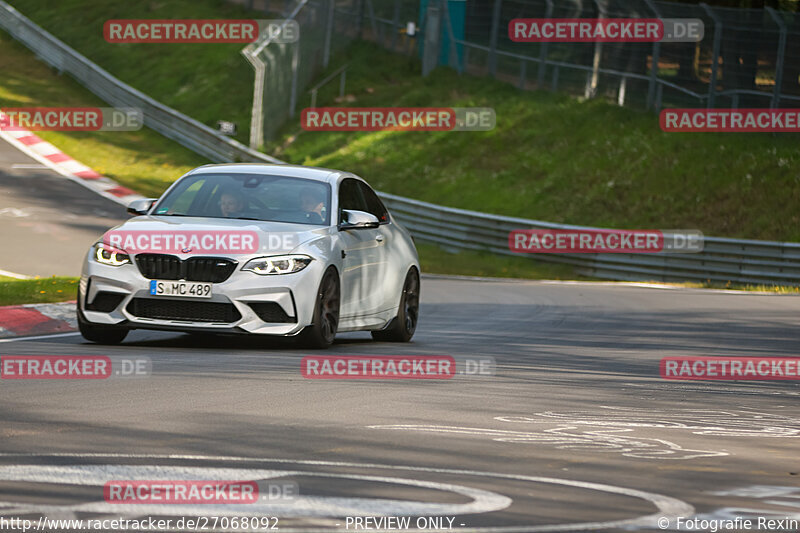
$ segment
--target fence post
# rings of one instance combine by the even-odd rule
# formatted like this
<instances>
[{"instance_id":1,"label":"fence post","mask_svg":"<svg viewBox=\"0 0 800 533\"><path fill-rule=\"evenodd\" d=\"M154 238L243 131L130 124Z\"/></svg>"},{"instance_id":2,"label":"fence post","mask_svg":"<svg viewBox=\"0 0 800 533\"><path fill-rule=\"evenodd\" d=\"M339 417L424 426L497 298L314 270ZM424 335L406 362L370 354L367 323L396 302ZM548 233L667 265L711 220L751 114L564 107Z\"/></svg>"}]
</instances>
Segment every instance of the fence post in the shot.
<instances>
[{"instance_id":1,"label":"fence post","mask_svg":"<svg viewBox=\"0 0 800 533\"><path fill-rule=\"evenodd\" d=\"M651 109L654 103L655 92L657 83L658 73L658 65L660 58L660 49L661 43L657 41L653 43L651 71L650 72L650 78L648 84L648 90L646 104L646 109ZM646 3L653 12L656 18L661 18L660 12L657 8L652 0L645 0Z\"/></svg>"},{"instance_id":2,"label":"fence post","mask_svg":"<svg viewBox=\"0 0 800 533\"><path fill-rule=\"evenodd\" d=\"M491 34L490 35L490 48L488 60L488 67L490 76L495 76L496 72L496 65L497 61L496 56L496 52L500 19L502 4L502 0L494 0Z\"/></svg>"},{"instance_id":3,"label":"fence post","mask_svg":"<svg viewBox=\"0 0 800 533\"><path fill-rule=\"evenodd\" d=\"M775 86L770 106L773 109L780 106L780 99L783 76L784 63L787 34L787 29L785 23L774 9L770 7L764 7L780 29L780 34L776 60Z\"/></svg>"},{"instance_id":4,"label":"fence post","mask_svg":"<svg viewBox=\"0 0 800 533\"><path fill-rule=\"evenodd\" d=\"M323 57L323 68L327 68L329 63L333 26L335 0L328 0L328 8L324 46Z\"/></svg>"},{"instance_id":5,"label":"fence post","mask_svg":"<svg viewBox=\"0 0 800 533\"><path fill-rule=\"evenodd\" d=\"M585 91L585 98L593 98L596 94L599 81L599 70L602 52L602 42L596 41L595 45L591 76L587 81L587 85ZM593 0L598 10L598 19L606 18L605 15L605 10L600 0Z\"/></svg>"},{"instance_id":6,"label":"fence post","mask_svg":"<svg viewBox=\"0 0 800 533\"><path fill-rule=\"evenodd\" d=\"M291 84L290 103L289 116L294 117L296 108L298 83L298 70L300 46L300 41L294 43L294 48L292 56L292 75Z\"/></svg>"},{"instance_id":7,"label":"fence post","mask_svg":"<svg viewBox=\"0 0 800 533\"><path fill-rule=\"evenodd\" d=\"M540 45L539 62L537 78L537 89L541 88L543 85L546 72L549 42L542 42ZM545 18L549 19L552 18L553 4L553 0L546 0L546 5Z\"/></svg>"},{"instance_id":8,"label":"fence post","mask_svg":"<svg viewBox=\"0 0 800 533\"><path fill-rule=\"evenodd\" d=\"M396 51L396 47L397 37L399 31L400 19L400 13L401 7L400 0L395 0L393 19L391 46L392 51Z\"/></svg>"},{"instance_id":9,"label":"fence post","mask_svg":"<svg viewBox=\"0 0 800 533\"><path fill-rule=\"evenodd\" d=\"M422 62L422 73L423 77L428 75L438 64L440 51L441 19L442 15L440 9L435 2L431 2L427 7L424 31L424 44Z\"/></svg>"},{"instance_id":10,"label":"fence post","mask_svg":"<svg viewBox=\"0 0 800 533\"><path fill-rule=\"evenodd\" d=\"M659 83L656 93L655 109L657 113L660 113L662 105L663 93L663 85Z\"/></svg>"},{"instance_id":11,"label":"fence post","mask_svg":"<svg viewBox=\"0 0 800 533\"><path fill-rule=\"evenodd\" d=\"M374 41L380 43L378 35L378 31L374 11L372 0L366 0L366 4L368 9L368 13L370 18L372 32Z\"/></svg>"},{"instance_id":12,"label":"fence post","mask_svg":"<svg viewBox=\"0 0 800 533\"><path fill-rule=\"evenodd\" d=\"M713 11L711 7L704 3L699 4L714 22L714 37L711 73L709 84L707 108L713 108L715 103L715 97L719 58L722 33L722 24L719 18Z\"/></svg>"},{"instance_id":13,"label":"fence post","mask_svg":"<svg viewBox=\"0 0 800 533\"><path fill-rule=\"evenodd\" d=\"M251 114L251 121L249 145L253 150L258 150L263 143L263 99L266 69L264 62L257 57L252 57L251 62L255 70L255 77L253 103Z\"/></svg>"},{"instance_id":14,"label":"fence post","mask_svg":"<svg viewBox=\"0 0 800 533\"><path fill-rule=\"evenodd\" d=\"M442 2L444 13L444 22L448 31L449 45L449 60L451 68L454 65L459 74L463 73L463 69L461 63L458 52L459 52L455 39L450 16L448 0L442 0Z\"/></svg>"},{"instance_id":15,"label":"fence post","mask_svg":"<svg viewBox=\"0 0 800 533\"><path fill-rule=\"evenodd\" d=\"M620 85L619 85L617 102L619 106L624 106L625 99L626 95L626 89L627 77L623 76L620 81Z\"/></svg>"}]
</instances>

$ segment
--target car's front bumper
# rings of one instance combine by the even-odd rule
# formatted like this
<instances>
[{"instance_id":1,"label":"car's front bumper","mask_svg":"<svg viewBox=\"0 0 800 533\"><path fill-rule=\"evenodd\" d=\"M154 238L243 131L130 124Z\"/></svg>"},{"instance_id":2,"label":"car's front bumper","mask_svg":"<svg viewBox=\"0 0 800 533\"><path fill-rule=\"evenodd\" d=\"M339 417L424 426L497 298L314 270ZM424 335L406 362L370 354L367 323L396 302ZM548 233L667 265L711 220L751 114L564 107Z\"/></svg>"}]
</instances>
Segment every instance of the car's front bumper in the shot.
<instances>
[{"instance_id":1,"label":"car's front bumper","mask_svg":"<svg viewBox=\"0 0 800 533\"><path fill-rule=\"evenodd\" d=\"M302 271L290 274L264 276L241 270L241 262L226 281L213 284L211 298L189 298L177 296L151 296L150 281L141 274L134 263L117 267L99 264L89 256L85 262L81 278L78 304L85 320L90 323L122 326L133 329L157 329L177 331L208 331L249 333L253 334L290 336L298 333L311 322L318 288L325 266L318 260L313 261ZM111 293L121 300L113 306L114 297L105 296L106 301L112 301L113 309L101 306L101 310L97 310L97 295ZM253 304L268 304L260 307L277 311L276 304L283 312L279 322L272 321L277 313L272 312L262 313L266 320L260 317ZM170 318L151 318L153 307L159 315L169 314ZM214 313L205 313L209 307L214 308ZM203 306L210 303L217 306Z\"/></svg>"}]
</instances>

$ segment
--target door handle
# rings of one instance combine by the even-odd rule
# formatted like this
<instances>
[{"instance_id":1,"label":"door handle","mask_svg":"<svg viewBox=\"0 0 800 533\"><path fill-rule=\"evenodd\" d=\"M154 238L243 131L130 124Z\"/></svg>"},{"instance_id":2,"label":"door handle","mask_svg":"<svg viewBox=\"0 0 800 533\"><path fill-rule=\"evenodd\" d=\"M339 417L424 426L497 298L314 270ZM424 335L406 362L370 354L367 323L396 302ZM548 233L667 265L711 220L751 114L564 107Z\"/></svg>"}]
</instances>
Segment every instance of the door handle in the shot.
<instances>
[{"instance_id":1,"label":"door handle","mask_svg":"<svg viewBox=\"0 0 800 533\"><path fill-rule=\"evenodd\" d=\"M376 236L375 239L378 242L383 242L384 240L384 236L380 234Z\"/></svg>"}]
</instances>

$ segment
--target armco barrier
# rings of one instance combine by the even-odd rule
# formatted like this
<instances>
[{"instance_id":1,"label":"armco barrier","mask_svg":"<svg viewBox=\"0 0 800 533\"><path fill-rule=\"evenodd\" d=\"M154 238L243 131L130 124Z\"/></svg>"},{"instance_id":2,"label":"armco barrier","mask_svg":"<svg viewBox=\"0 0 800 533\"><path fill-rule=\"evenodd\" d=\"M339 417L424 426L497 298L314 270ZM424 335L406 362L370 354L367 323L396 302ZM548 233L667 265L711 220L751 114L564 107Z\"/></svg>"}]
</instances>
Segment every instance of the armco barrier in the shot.
<instances>
[{"instance_id":1,"label":"armco barrier","mask_svg":"<svg viewBox=\"0 0 800 533\"><path fill-rule=\"evenodd\" d=\"M579 273L608 279L680 281L686 280L800 286L800 243L789 243L705 237L704 252L688 254L537 254L535 259L574 265ZM0 0L0 26L53 67L68 73L106 102L115 106L141 108L145 118L145 125L215 162L245 161L275 163L283 162L247 147L216 132L203 124L156 101L117 79L36 25L5 2ZM481 250L507 255L518 255L508 249L508 233L516 229L588 229L584 227L494 215L440 206L382 192L381 196L399 222L408 228L416 239L438 243L446 248Z\"/></svg>"},{"instance_id":2,"label":"armco barrier","mask_svg":"<svg viewBox=\"0 0 800 533\"><path fill-rule=\"evenodd\" d=\"M704 251L698 253L676 254L671 253L637 254L537 254L535 259L573 265L580 274L618 280L704 281L775 285L800 285L800 244L710 237L704 237ZM585 227L494 215L446 207L383 193L381 197L401 224L408 228L417 239L439 243L447 248L481 250L507 255L521 255L508 249L508 236L510 231L518 229L595 229Z\"/></svg>"}]
</instances>

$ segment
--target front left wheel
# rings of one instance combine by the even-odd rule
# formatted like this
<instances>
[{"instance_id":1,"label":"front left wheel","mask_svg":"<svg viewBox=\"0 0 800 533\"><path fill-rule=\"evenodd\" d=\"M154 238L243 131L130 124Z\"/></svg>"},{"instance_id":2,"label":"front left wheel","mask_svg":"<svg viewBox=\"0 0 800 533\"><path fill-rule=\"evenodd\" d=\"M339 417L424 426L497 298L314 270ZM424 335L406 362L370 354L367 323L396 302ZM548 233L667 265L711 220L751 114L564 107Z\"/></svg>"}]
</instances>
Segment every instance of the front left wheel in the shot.
<instances>
[{"instance_id":1,"label":"front left wheel","mask_svg":"<svg viewBox=\"0 0 800 533\"><path fill-rule=\"evenodd\" d=\"M333 342L338 329L340 306L340 284L338 274L334 268L329 268L325 273L320 283L316 299L312 323L301 332L300 339L303 344L313 348L328 348Z\"/></svg>"}]
</instances>

